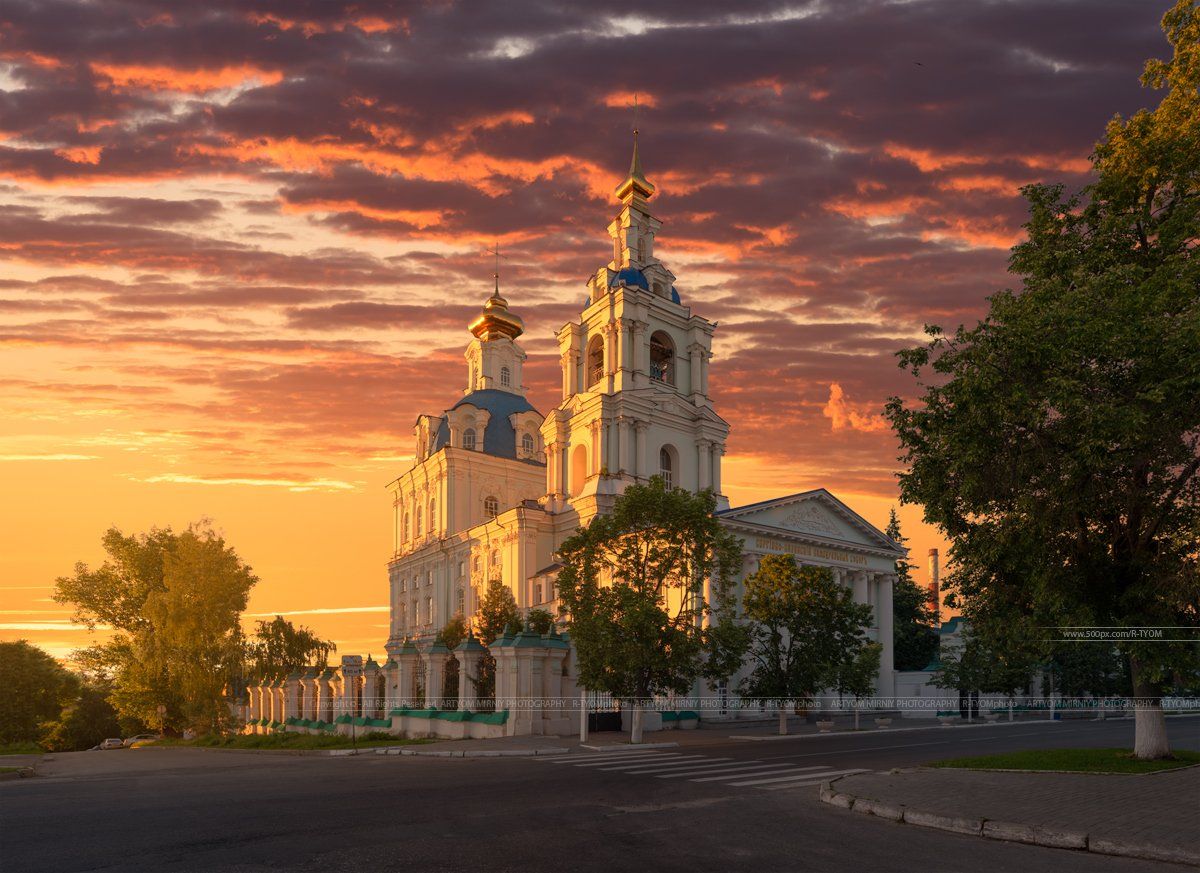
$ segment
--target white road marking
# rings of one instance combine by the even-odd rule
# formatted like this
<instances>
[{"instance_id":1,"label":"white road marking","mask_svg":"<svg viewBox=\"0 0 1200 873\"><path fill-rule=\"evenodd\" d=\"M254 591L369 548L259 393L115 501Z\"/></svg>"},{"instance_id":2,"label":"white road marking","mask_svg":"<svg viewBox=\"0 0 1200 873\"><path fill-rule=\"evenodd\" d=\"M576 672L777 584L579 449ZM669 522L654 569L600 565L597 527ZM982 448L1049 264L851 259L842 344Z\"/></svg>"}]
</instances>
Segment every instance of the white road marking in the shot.
<instances>
[{"instance_id":1,"label":"white road marking","mask_svg":"<svg viewBox=\"0 0 1200 873\"><path fill-rule=\"evenodd\" d=\"M595 762L622 759L647 758L656 757L662 754L654 750L644 750L646 751L596 754L570 754L559 757L552 757L544 756L540 759L550 763L569 763L574 764L584 762Z\"/></svg>"},{"instance_id":2,"label":"white road marking","mask_svg":"<svg viewBox=\"0 0 1200 873\"><path fill-rule=\"evenodd\" d=\"M612 761L602 761L598 762L590 760L576 764L577 767L598 767L617 763ZM679 753L668 753L654 756L653 760L682 757Z\"/></svg>"},{"instance_id":3,"label":"white road marking","mask_svg":"<svg viewBox=\"0 0 1200 873\"><path fill-rule=\"evenodd\" d=\"M775 785L767 785L761 786L761 790L781 790L793 788L814 786L822 784L834 775L833 773L827 773L825 774L812 774L812 777L802 781L794 782L790 781L783 784ZM865 771L852 771L849 773L860 772L867 772Z\"/></svg>"},{"instance_id":4,"label":"white road marking","mask_svg":"<svg viewBox=\"0 0 1200 873\"><path fill-rule=\"evenodd\" d=\"M758 776L770 776L778 774L790 773L794 774L806 770L827 770L828 766L817 766L801 768L786 767L781 769L777 765L773 765L775 769L766 771L761 773L752 774ZM741 775L752 775L750 774L731 774L727 773L721 775L688 780L695 782L705 782L740 778Z\"/></svg>"},{"instance_id":5,"label":"white road marking","mask_svg":"<svg viewBox=\"0 0 1200 873\"><path fill-rule=\"evenodd\" d=\"M675 770L681 768L694 768L707 761L717 762L731 760L727 758L706 758L702 756L692 756L688 759L682 758L670 762L652 763L644 763L633 765L623 765L619 767L605 767L595 768L599 770L621 770L632 773L643 773L660 772L668 770Z\"/></svg>"},{"instance_id":6,"label":"white road marking","mask_svg":"<svg viewBox=\"0 0 1200 873\"><path fill-rule=\"evenodd\" d=\"M817 774L809 774L806 776L798 776L794 775L727 783L733 786L755 786L769 783L788 782L794 782L798 779L803 778L811 778ZM853 774L866 771L862 769L850 769L848 770L834 771L821 773L819 781L823 781L828 777ZM807 770L818 769L827 769L825 768L802 768Z\"/></svg>"},{"instance_id":7,"label":"white road marking","mask_svg":"<svg viewBox=\"0 0 1200 873\"><path fill-rule=\"evenodd\" d=\"M668 760L661 760L657 759L649 762L645 761L631 762L626 761L616 762L602 762L602 766L597 766L596 769L601 770L619 770L641 768L653 765L675 763L696 763L700 760L703 760L704 756L698 755L679 755L678 757Z\"/></svg>"}]
</instances>

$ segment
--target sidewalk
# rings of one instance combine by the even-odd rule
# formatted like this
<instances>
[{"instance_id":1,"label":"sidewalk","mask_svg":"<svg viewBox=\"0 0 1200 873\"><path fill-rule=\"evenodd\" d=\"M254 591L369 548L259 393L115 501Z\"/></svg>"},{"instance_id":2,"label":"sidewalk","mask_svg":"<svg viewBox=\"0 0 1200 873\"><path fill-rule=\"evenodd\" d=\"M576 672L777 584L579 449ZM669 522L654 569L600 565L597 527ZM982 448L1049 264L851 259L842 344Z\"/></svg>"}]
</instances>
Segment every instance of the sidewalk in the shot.
<instances>
[{"instance_id":1,"label":"sidewalk","mask_svg":"<svg viewBox=\"0 0 1200 873\"><path fill-rule=\"evenodd\" d=\"M822 802L909 824L1005 840L1200 866L1200 766L1145 775L1117 775L995 772L949 769L917 769L884 774L860 774L839 778L821 788Z\"/></svg>"}]
</instances>

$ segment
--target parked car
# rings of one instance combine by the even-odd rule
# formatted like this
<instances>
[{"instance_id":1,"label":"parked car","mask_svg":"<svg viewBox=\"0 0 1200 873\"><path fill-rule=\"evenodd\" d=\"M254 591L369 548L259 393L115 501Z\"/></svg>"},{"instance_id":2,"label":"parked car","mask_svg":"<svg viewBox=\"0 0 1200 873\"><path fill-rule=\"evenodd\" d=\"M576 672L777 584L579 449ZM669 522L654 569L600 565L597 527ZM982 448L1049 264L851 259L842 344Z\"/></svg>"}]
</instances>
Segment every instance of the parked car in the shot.
<instances>
[{"instance_id":1,"label":"parked car","mask_svg":"<svg viewBox=\"0 0 1200 873\"><path fill-rule=\"evenodd\" d=\"M123 744L126 747L132 747L134 744L143 745L154 742L160 738L159 735L150 733L140 734L124 739Z\"/></svg>"},{"instance_id":2,"label":"parked car","mask_svg":"<svg viewBox=\"0 0 1200 873\"><path fill-rule=\"evenodd\" d=\"M120 738L106 738L100 745L100 750L119 749L124 748L124 741Z\"/></svg>"}]
</instances>

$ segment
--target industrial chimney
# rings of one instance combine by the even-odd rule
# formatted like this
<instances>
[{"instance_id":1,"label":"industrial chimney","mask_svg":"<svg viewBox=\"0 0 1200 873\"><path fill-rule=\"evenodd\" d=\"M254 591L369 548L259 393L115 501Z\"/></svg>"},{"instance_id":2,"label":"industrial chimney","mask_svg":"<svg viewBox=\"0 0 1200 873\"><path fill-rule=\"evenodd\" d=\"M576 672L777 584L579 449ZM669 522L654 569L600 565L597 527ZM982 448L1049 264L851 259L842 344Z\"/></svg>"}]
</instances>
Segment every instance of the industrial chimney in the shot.
<instances>
[{"instance_id":1,"label":"industrial chimney","mask_svg":"<svg viewBox=\"0 0 1200 873\"><path fill-rule=\"evenodd\" d=\"M929 561L929 594L935 617L935 627L940 626L940 581L939 552L937 548L931 548L928 553Z\"/></svg>"}]
</instances>

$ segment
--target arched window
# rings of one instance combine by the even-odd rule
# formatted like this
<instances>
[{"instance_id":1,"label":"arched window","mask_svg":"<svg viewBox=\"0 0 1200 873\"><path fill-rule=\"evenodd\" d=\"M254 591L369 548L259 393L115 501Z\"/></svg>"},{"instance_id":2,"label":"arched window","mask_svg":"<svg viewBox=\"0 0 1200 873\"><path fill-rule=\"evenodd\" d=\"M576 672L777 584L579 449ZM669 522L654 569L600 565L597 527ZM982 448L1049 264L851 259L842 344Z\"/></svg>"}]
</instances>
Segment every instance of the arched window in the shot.
<instances>
[{"instance_id":1,"label":"arched window","mask_svg":"<svg viewBox=\"0 0 1200 873\"><path fill-rule=\"evenodd\" d=\"M491 559L491 565L494 567L498 566L500 562L500 551L496 549L491 552L490 561Z\"/></svg>"},{"instance_id":2,"label":"arched window","mask_svg":"<svg viewBox=\"0 0 1200 873\"><path fill-rule=\"evenodd\" d=\"M481 558L479 555L475 555L473 559L473 571L477 573L481 570Z\"/></svg>"},{"instance_id":3,"label":"arched window","mask_svg":"<svg viewBox=\"0 0 1200 873\"><path fill-rule=\"evenodd\" d=\"M406 512L404 515L402 531L402 540L406 540L410 538L412 532L410 525L410 515Z\"/></svg>"},{"instance_id":4,"label":"arched window","mask_svg":"<svg viewBox=\"0 0 1200 873\"><path fill-rule=\"evenodd\" d=\"M436 498L430 500L428 510L428 526L430 534L434 533L437 527L437 513L436 509L437 505Z\"/></svg>"},{"instance_id":5,"label":"arched window","mask_svg":"<svg viewBox=\"0 0 1200 873\"><path fill-rule=\"evenodd\" d=\"M459 587L456 592L456 614L462 617L465 613L465 592L463 588Z\"/></svg>"},{"instance_id":6,"label":"arched window","mask_svg":"<svg viewBox=\"0 0 1200 873\"><path fill-rule=\"evenodd\" d=\"M533 436L527 433L522 436L521 444L523 453L527 455L533 455L535 451L535 442Z\"/></svg>"},{"instance_id":7,"label":"arched window","mask_svg":"<svg viewBox=\"0 0 1200 873\"><path fill-rule=\"evenodd\" d=\"M485 515L490 518L493 518L497 516L499 511L499 500L493 496L487 496L484 501L484 507Z\"/></svg>"},{"instance_id":8,"label":"arched window","mask_svg":"<svg viewBox=\"0 0 1200 873\"><path fill-rule=\"evenodd\" d=\"M640 232L642 228L639 228L639 234L637 244L639 262L644 265L646 261L646 241L644 235Z\"/></svg>"},{"instance_id":9,"label":"arched window","mask_svg":"<svg viewBox=\"0 0 1200 873\"><path fill-rule=\"evenodd\" d=\"M462 441L462 448L469 450L476 450L476 431L472 428L468 428L463 432Z\"/></svg>"},{"instance_id":10,"label":"arched window","mask_svg":"<svg viewBox=\"0 0 1200 873\"><path fill-rule=\"evenodd\" d=\"M577 496L581 493L587 478L587 453L585 445L578 445L572 450L571 461L569 489L572 496Z\"/></svg>"},{"instance_id":11,"label":"arched window","mask_svg":"<svg viewBox=\"0 0 1200 873\"><path fill-rule=\"evenodd\" d=\"M500 384L507 387L511 385L511 372L509 367L505 366L500 369Z\"/></svg>"},{"instance_id":12,"label":"arched window","mask_svg":"<svg viewBox=\"0 0 1200 873\"><path fill-rule=\"evenodd\" d=\"M587 356L587 384L589 388L600 382L604 375L604 346L602 337L596 334L589 342Z\"/></svg>"},{"instance_id":13,"label":"arched window","mask_svg":"<svg viewBox=\"0 0 1200 873\"><path fill-rule=\"evenodd\" d=\"M659 473L663 480L666 487L670 488L674 487L674 462L672 450L667 446L660 448L659 461Z\"/></svg>"},{"instance_id":14,"label":"arched window","mask_svg":"<svg viewBox=\"0 0 1200 873\"><path fill-rule=\"evenodd\" d=\"M651 379L673 385L675 384L675 370L674 361L675 355L674 344L668 335L661 331L653 333L650 342L650 375Z\"/></svg>"},{"instance_id":15,"label":"arched window","mask_svg":"<svg viewBox=\"0 0 1200 873\"><path fill-rule=\"evenodd\" d=\"M423 534L423 530L422 513L418 510L416 513L416 522L415 537L420 538Z\"/></svg>"},{"instance_id":16,"label":"arched window","mask_svg":"<svg viewBox=\"0 0 1200 873\"><path fill-rule=\"evenodd\" d=\"M433 596L426 597L426 624L434 624L434 605Z\"/></svg>"},{"instance_id":17,"label":"arched window","mask_svg":"<svg viewBox=\"0 0 1200 873\"><path fill-rule=\"evenodd\" d=\"M407 612L405 604L399 604L398 616L399 627L407 627Z\"/></svg>"}]
</instances>

